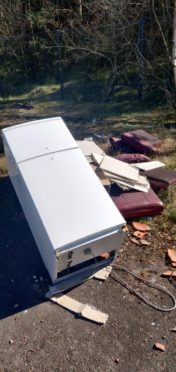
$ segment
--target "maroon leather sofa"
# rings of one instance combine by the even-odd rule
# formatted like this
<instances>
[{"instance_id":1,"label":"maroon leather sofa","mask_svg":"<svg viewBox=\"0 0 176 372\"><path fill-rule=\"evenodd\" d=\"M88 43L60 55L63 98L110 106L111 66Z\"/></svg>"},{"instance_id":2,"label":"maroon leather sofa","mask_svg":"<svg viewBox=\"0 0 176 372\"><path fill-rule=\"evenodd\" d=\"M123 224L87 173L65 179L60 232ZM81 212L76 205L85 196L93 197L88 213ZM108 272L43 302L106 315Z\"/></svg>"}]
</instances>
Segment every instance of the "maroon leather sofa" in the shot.
<instances>
[{"instance_id":1,"label":"maroon leather sofa","mask_svg":"<svg viewBox=\"0 0 176 372\"><path fill-rule=\"evenodd\" d=\"M114 184L111 188L110 195L113 201L122 214L125 219L128 219L149 216L153 216L161 214L164 208L162 201L159 198L151 188L147 193L138 191L122 191L119 187Z\"/></svg>"}]
</instances>

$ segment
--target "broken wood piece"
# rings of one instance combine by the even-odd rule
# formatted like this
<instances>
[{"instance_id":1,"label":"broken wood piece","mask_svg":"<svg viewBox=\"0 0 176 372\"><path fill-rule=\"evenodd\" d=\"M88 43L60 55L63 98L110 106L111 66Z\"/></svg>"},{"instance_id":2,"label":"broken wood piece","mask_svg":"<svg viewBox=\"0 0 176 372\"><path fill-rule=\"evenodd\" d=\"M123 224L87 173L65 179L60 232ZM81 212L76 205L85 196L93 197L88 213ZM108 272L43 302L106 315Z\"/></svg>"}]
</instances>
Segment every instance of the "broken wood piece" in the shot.
<instances>
[{"instance_id":1,"label":"broken wood piece","mask_svg":"<svg viewBox=\"0 0 176 372\"><path fill-rule=\"evenodd\" d=\"M77 301L66 295L61 295L63 296L55 297L51 297L50 300L55 303L65 308L70 311L82 316L84 318L100 324L105 324L108 318L108 315L100 311L95 309L89 305L80 303L81 302Z\"/></svg>"},{"instance_id":2,"label":"broken wood piece","mask_svg":"<svg viewBox=\"0 0 176 372\"><path fill-rule=\"evenodd\" d=\"M168 270L164 272L161 274L161 276L166 277L176 277L176 271Z\"/></svg>"},{"instance_id":3,"label":"broken wood piece","mask_svg":"<svg viewBox=\"0 0 176 372\"><path fill-rule=\"evenodd\" d=\"M142 245L149 246L151 244L149 242L144 239L141 239L140 242Z\"/></svg>"},{"instance_id":4,"label":"broken wood piece","mask_svg":"<svg viewBox=\"0 0 176 372\"><path fill-rule=\"evenodd\" d=\"M146 236L147 233L145 232L135 231L133 234L133 236L138 238L141 239L145 236Z\"/></svg>"},{"instance_id":5,"label":"broken wood piece","mask_svg":"<svg viewBox=\"0 0 176 372\"><path fill-rule=\"evenodd\" d=\"M104 156L98 153L93 152L91 156L92 156L93 161L98 165L100 165L104 157Z\"/></svg>"},{"instance_id":6,"label":"broken wood piece","mask_svg":"<svg viewBox=\"0 0 176 372\"><path fill-rule=\"evenodd\" d=\"M108 279L108 278L112 271L112 266L109 265L109 266L102 268L104 269L99 270L89 277L88 279L94 278L96 279L103 280L103 281Z\"/></svg>"},{"instance_id":7,"label":"broken wood piece","mask_svg":"<svg viewBox=\"0 0 176 372\"><path fill-rule=\"evenodd\" d=\"M139 171L136 169L127 164L109 156L105 155L100 165L100 168L112 174L112 177L116 175L117 176L119 176L128 180L128 179L132 181L138 181L139 177Z\"/></svg>"},{"instance_id":8,"label":"broken wood piece","mask_svg":"<svg viewBox=\"0 0 176 372\"><path fill-rule=\"evenodd\" d=\"M96 144L93 140L83 140L81 141L76 141L78 146L79 146L80 150L83 152L84 156L90 160L93 158L91 156L93 152L98 154L103 155L105 154L103 150L98 146Z\"/></svg>"},{"instance_id":9,"label":"broken wood piece","mask_svg":"<svg viewBox=\"0 0 176 372\"><path fill-rule=\"evenodd\" d=\"M101 324L105 324L108 318L108 315L104 313L99 311L88 305L85 305L82 310L81 315L82 317L97 323Z\"/></svg>"},{"instance_id":10,"label":"broken wood piece","mask_svg":"<svg viewBox=\"0 0 176 372\"><path fill-rule=\"evenodd\" d=\"M108 178L103 178L105 179L100 178L100 180L103 186L110 186L111 184L111 183Z\"/></svg>"},{"instance_id":11,"label":"broken wood piece","mask_svg":"<svg viewBox=\"0 0 176 372\"><path fill-rule=\"evenodd\" d=\"M151 230L150 226L147 225L147 224L140 222L132 222L132 225L134 229L142 232L147 232Z\"/></svg>"},{"instance_id":12,"label":"broken wood piece","mask_svg":"<svg viewBox=\"0 0 176 372\"><path fill-rule=\"evenodd\" d=\"M154 169L158 168L165 167L165 164L159 161L151 161L147 162L135 163L130 164L138 169L145 171L153 170Z\"/></svg>"},{"instance_id":13,"label":"broken wood piece","mask_svg":"<svg viewBox=\"0 0 176 372\"><path fill-rule=\"evenodd\" d=\"M128 176L124 177L119 174L112 174L112 173L105 170L103 170L104 174L111 179L113 179L115 183L116 182L121 182L125 184L125 185L129 185L131 187L141 186L142 187L148 187L149 185L149 183L146 177L144 176L139 175L138 180L136 181L131 180L126 177Z\"/></svg>"},{"instance_id":14,"label":"broken wood piece","mask_svg":"<svg viewBox=\"0 0 176 372\"><path fill-rule=\"evenodd\" d=\"M167 252L168 257L169 257L172 262L176 263L176 249L168 249Z\"/></svg>"},{"instance_id":15,"label":"broken wood piece","mask_svg":"<svg viewBox=\"0 0 176 372\"><path fill-rule=\"evenodd\" d=\"M144 192L148 192L150 188L150 185L146 178L142 176L139 176L139 178L138 182L135 183L127 179L122 178L105 171L105 175L111 180L111 182L115 183L122 188L129 189L133 189Z\"/></svg>"},{"instance_id":16,"label":"broken wood piece","mask_svg":"<svg viewBox=\"0 0 176 372\"><path fill-rule=\"evenodd\" d=\"M172 332L176 332L176 327L175 327L170 330Z\"/></svg>"},{"instance_id":17,"label":"broken wood piece","mask_svg":"<svg viewBox=\"0 0 176 372\"><path fill-rule=\"evenodd\" d=\"M109 179L99 167L91 164L92 167L95 173L98 177L103 185L104 186L110 186L111 184L110 180Z\"/></svg>"},{"instance_id":18,"label":"broken wood piece","mask_svg":"<svg viewBox=\"0 0 176 372\"><path fill-rule=\"evenodd\" d=\"M166 346L165 345L158 342L156 342L154 346L155 349L159 350L164 352L166 350Z\"/></svg>"},{"instance_id":19,"label":"broken wood piece","mask_svg":"<svg viewBox=\"0 0 176 372\"><path fill-rule=\"evenodd\" d=\"M112 265L111 267L110 265L98 271L95 274L94 273L92 277L96 279L103 280L103 281L108 279L108 278L112 271Z\"/></svg>"},{"instance_id":20,"label":"broken wood piece","mask_svg":"<svg viewBox=\"0 0 176 372\"><path fill-rule=\"evenodd\" d=\"M136 239L132 237L130 237L130 241L135 244L138 245L140 245L140 242Z\"/></svg>"}]
</instances>

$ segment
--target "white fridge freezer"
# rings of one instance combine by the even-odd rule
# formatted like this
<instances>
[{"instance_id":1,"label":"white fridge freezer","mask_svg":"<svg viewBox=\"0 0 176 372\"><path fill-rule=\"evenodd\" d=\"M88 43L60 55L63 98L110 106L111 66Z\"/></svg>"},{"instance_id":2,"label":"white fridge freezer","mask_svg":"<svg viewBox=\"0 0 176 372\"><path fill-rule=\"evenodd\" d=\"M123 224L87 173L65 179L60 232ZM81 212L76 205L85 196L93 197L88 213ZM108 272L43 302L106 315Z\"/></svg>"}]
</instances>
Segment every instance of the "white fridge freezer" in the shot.
<instances>
[{"instance_id":1,"label":"white fridge freezer","mask_svg":"<svg viewBox=\"0 0 176 372\"><path fill-rule=\"evenodd\" d=\"M56 117L37 121L29 122L3 129L2 133L5 152L7 160L9 175L29 225L47 270L53 283L57 283L60 278L81 268L81 266L91 265L99 259L101 252L109 252L113 255L118 249L123 239L122 227L126 223L82 153L67 127L60 117Z\"/></svg>"}]
</instances>

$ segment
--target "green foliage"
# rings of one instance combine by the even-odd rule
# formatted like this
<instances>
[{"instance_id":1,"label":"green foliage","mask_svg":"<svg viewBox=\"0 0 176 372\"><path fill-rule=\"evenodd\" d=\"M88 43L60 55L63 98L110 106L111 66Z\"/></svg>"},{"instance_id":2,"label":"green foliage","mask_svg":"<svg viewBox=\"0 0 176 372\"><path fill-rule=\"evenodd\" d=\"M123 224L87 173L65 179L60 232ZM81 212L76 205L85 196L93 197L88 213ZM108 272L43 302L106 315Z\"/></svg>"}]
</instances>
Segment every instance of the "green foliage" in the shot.
<instances>
[{"instance_id":1,"label":"green foliage","mask_svg":"<svg viewBox=\"0 0 176 372\"><path fill-rule=\"evenodd\" d=\"M168 210L168 217L170 221L176 224L176 206L174 209L172 206L172 208Z\"/></svg>"},{"instance_id":2,"label":"green foliage","mask_svg":"<svg viewBox=\"0 0 176 372\"><path fill-rule=\"evenodd\" d=\"M116 86L130 87L135 93L141 91L141 98L146 99L146 90L152 92L161 91L160 99L174 103L175 89L173 77L172 54L172 46L173 2L169 0L159 1L153 8L151 0L142 1L102 0L81 0L81 6L79 0L67 0L57 1L52 0L42 1L7 0L0 3L0 49L1 55L0 78L1 86L8 86L8 79L14 86L18 86L25 81L40 83L50 78L59 81L59 74L61 70L61 62L64 73L64 80L69 80L69 70L84 69L85 79L92 79L103 82L103 100L116 95ZM3 98L3 89L11 91L15 88L5 89L0 87L0 93ZM59 37L55 34L59 29Z\"/></svg>"}]
</instances>

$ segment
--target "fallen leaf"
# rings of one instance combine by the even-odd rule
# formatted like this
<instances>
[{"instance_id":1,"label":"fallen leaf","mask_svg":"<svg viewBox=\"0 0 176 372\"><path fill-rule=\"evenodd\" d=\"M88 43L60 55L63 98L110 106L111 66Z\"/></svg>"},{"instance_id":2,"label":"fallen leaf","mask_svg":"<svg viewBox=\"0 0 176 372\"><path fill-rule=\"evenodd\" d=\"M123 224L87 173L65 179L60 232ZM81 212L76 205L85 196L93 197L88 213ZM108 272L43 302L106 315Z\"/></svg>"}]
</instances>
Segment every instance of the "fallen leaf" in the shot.
<instances>
[{"instance_id":1,"label":"fallen leaf","mask_svg":"<svg viewBox=\"0 0 176 372\"><path fill-rule=\"evenodd\" d=\"M139 241L136 239L132 237L131 236L130 241L135 244L140 245Z\"/></svg>"},{"instance_id":2,"label":"fallen leaf","mask_svg":"<svg viewBox=\"0 0 176 372\"><path fill-rule=\"evenodd\" d=\"M166 346L163 344L156 342L154 346L155 349L159 350L164 352L166 350Z\"/></svg>"},{"instance_id":3,"label":"fallen leaf","mask_svg":"<svg viewBox=\"0 0 176 372\"><path fill-rule=\"evenodd\" d=\"M151 230L150 226L147 225L147 224L139 222L132 222L132 225L135 230L138 230L142 232L147 232Z\"/></svg>"},{"instance_id":4,"label":"fallen leaf","mask_svg":"<svg viewBox=\"0 0 176 372\"><path fill-rule=\"evenodd\" d=\"M119 263L120 261L120 257L117 257L115 261L115 263Z\"/></svg>"},{"instance_id":5,"label":"fallen leaf","mask_svg":"<svg viewBox=\"0 0 176 372\"><path fill-rule=\"evenodd\" d=\"M171 237L167 235L167 237L166 235L167 240L172 241L172 238Z\"/></svg>"},{"instance_id":6,"label":"fallen leaf","mask_svg":"<svg viewBox=\"0 0 176 372\"><path fill-rule=\"evenodd\" d=\"M141 244L146 246L150 245L150 243L144 239L141 239L140 242Z\"/></svg>"},{"instance_id":7,"label":"fallen leaf","mask_svg":"<svg viewBox=\"0 0 176 372\"><path fill-rule=\"evenodd\" d=\"M172 332L176 332L176 327L175 327L170 330Z\"/></svg>"},{"instance_id":8,"label":"fallen leaf","mask_svg":"<svg viewBox=\"0 0 176 372\"><path fill-rule=\"evenodd\" d=\"M142 271L144 272L141 272L141 276L144 278L146 278L150 276L150 273L146 271Z\"/></svg>"},{"instance_id":9,"label":"fallen leaf","mask_svg":"<svg viewBox=\"0 0 176 372\"><path fill-rule=\"evenodd\" d=\"M167 252L168 256L170 259L172 261L176 263L176 249L168 249Z\"/></svg>"},{"instance_id":10,"label":"fallen leaf","mask_svg":"<svg viewBox=\"0 0 176 372\"><path fill-rule=\"evenodd\" d=\"M119 363L120 362L119 358L117 358L113 361L115 361L115 363Z\"/></svg>"},{"instance_id":11,"label":"fallen leaf","mask_svg":"<svg viewBox=\"0 0 176 372\"><path fill-rule=\"evenodd\" d=\"M161 274L163 277L172 277L170 276L176 277L176 271L169 270L164 272Z\"/></svg>"},{"instance_id":12,"label":"fallen leaf","mask_svg":"<svg viewBox=\"0 0 176 372\"><path fill-rule=\"evenodd\" d=\"M140 239L142 239L145 235L146 237L146 233L144 232L136 231L133 233L133 237L134 236Z\"/></svg>"}]
</instances>

